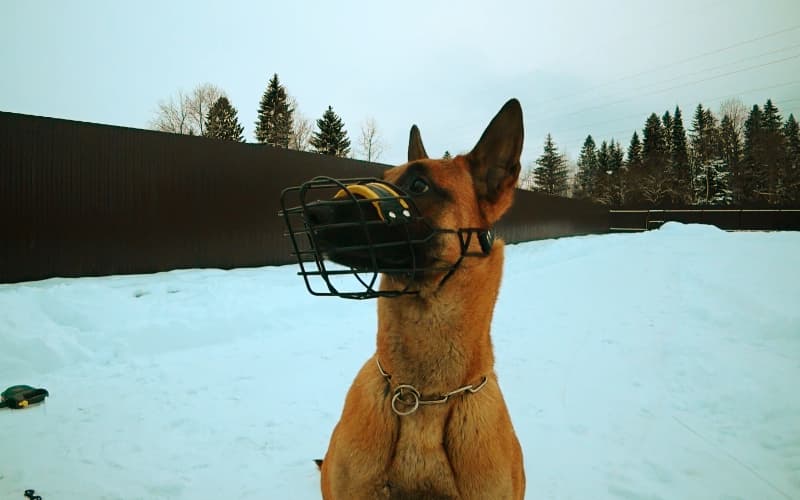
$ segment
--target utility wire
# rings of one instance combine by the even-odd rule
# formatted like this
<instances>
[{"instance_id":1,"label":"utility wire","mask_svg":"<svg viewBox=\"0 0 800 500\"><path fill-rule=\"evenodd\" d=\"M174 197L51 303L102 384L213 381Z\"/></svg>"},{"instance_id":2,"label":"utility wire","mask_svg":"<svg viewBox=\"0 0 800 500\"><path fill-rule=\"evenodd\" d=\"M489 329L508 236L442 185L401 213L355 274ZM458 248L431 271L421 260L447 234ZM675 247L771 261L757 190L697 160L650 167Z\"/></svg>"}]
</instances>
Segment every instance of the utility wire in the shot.
<instances>
[{"instance_id":1,"label":"utility wire","mask_svg":"<svg viewBox=\"0 0 800 500\"><path fill-rule=\"evenodd\" d=\"M800 29L800 24L772 32L710 51L669 63L665 65L651 68L637 73L621 77L578 92L563 95L532 104L536 106L558 101L571 97L584 94L597 89L605 87L612 84L642 76L673 67L732 49L738 47L759 41L785 33Z\"/></svg>"}]
</instances>

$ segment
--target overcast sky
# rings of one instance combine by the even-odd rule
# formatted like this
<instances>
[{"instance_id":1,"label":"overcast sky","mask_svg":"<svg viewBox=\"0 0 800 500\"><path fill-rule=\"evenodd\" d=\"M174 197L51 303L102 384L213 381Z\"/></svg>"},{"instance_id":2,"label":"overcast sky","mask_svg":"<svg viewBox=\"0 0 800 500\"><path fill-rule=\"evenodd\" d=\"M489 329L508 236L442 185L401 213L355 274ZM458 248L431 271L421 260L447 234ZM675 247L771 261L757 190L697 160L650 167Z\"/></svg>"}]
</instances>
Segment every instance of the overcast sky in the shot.
<instances>
[{"instance_id":1,"label":"overcast sky","mask_svg":"<svg viewBox=\"0 0 800 500\"><path fill-rule=\"evenodd\" d=\"M598 141L614 138L627 146L633 131L641 129L648 114L681 106L687 130L698 101L715 109L725 97L739 96L749 108L771 97L785 118L792 112L800 119L800 0L643 0L469 1L337 2L329 1L243 2L163 1L0 1L0 110L143 128L147 127L159 101L208 81L222 88L236 107L248 141L252 142L258 103L273 72L297 100L300 112L315 121L329 105L342 117L354 147L362 121L374 117L389 148L379 160L391 164L404 162L410 125L419 124L429 155L469 151L494 113L511 97L520 98L525 116L526 140L522 166L529 167L540 153L545 134L550 132L560 149L574 158L588 132Z\"/></svg>"}]
</instances>

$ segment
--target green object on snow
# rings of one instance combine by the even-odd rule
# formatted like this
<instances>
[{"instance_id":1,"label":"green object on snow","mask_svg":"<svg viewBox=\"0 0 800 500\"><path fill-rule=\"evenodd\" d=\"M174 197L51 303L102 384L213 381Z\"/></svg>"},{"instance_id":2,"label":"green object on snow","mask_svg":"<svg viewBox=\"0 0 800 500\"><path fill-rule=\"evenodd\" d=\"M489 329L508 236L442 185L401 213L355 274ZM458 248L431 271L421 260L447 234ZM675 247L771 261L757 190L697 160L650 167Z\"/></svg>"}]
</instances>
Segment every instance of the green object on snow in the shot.
<instances>
[{"instance_id":1,"label":"green object on snow","mask_svg":"<svg viewBox=\"0 0 800 500\"><path fill-rule=\"evenodd\" d=\"M36 388L26 385L17 385L8 388L0 394L0 408L7 407L13 409L24 409L31 405L42 402L49 394L47 390L42 388Z\"/></svg>"}]
</instances>

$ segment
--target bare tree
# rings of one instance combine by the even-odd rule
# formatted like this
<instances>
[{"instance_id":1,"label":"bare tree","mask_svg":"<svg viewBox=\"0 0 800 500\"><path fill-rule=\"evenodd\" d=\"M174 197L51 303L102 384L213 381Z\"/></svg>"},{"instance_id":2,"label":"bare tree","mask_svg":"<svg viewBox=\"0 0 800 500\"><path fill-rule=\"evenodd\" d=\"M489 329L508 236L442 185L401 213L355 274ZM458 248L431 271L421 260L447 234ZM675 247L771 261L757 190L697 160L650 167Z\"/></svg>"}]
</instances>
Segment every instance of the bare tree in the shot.
<instances>
[{"instance_id":1,"label":"bare tree","mask_svg":"<svg viewBox=\"0 0 800 500\"><path fill-rule=\"evenodd\" d=\"M386 147L382 139L377 123L374 118L370 117L361 122L361 134L358 142L360 151L365 160L370 162L378 160Z\"/></svg>"},{"instance_id":2,"label":"bare tree","mask_svg":"<svg viewBox=\"0 0 800 500\"><path fill-rule=\"evenodd\" d=\"M212 105L221 97L226 95L223 90L209 83L202 83L187 94L180 90L166 101L159 101L155 116L149 125L153 129L161 131L192 135L203 135L205 127L206 116Z\"/></svg>"},{"instance_id":3,"label":"bare tree","mask_svg":"<svg viewBox=\"0 0 800 500\"><path fill-rule=\"evenodd\" d=\"M299 151L308 151L310 138L313 132L313 124L305 115L300 112L296 100L293 96L288 96L288 102L289 106L293 111L293 120L291 133L289 139L289 143L288 148Z\"/></svg>"},{"instance_id":4,"label":"bare tree","mask_svg":"<svg viewBox=\"0 0 800 500\"><path fill-rule=\"evenodd\" d=\"M739 98L732 98L724 101L720 104L719 111L719 117L729 116L733 125L733 127L740 139L743 140L744 128L744 124L747 119L749 114L749 110Z\"/></svg>"}]
</instances>

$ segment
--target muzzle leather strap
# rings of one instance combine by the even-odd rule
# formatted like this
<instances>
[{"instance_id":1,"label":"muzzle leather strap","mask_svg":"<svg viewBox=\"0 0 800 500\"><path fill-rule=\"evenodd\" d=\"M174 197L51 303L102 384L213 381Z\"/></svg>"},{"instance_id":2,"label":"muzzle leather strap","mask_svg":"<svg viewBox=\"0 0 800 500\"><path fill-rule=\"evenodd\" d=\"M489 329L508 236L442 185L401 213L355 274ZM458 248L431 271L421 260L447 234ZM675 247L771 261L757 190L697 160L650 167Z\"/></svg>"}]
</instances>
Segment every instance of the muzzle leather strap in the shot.
<instances>
[{"instance_id":1,"label":"muzzle leather strap","mask_svg":"<svg viewBox=\"0 0 800 500\"><path fill-rule=\"evenodd\" d=\"M460 243L460 255L458 259L439 283L439 287L443 286L448 279L453 275L460 266L463 260L467 256L479 256L484 257L489 255L495 240L493 229L464 228L457 230L438 230L444 233L457 233ZM469 250L473 234L476 234L482 253L478 254L474 252L470 253Z\"/></svg>"},{"instance_id":2,"label":"muzzle leather strap","mask_svg":"<svg viewBox=\"0 0 800 500\"><path fill-rule=\"evenodd\" d=\"M375 182L371 182L366 184L351 184L340 190L334 195L334 199L343 199L354 196L369 200L373 200L372 203L378 214L381 219L388 224L407 222L411 220L412 216L412 212L406 200L388 184Z\"/></svg>"}]
</instances>

